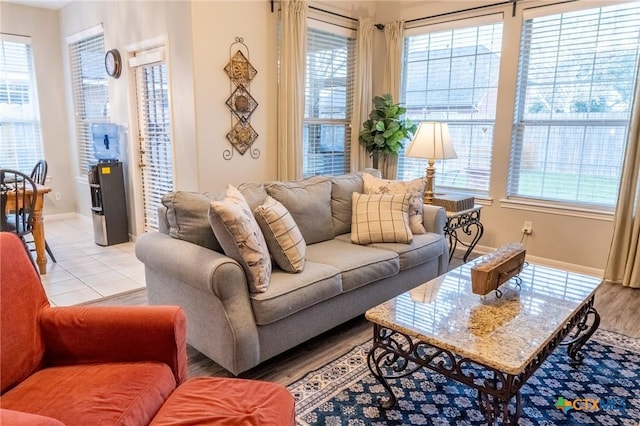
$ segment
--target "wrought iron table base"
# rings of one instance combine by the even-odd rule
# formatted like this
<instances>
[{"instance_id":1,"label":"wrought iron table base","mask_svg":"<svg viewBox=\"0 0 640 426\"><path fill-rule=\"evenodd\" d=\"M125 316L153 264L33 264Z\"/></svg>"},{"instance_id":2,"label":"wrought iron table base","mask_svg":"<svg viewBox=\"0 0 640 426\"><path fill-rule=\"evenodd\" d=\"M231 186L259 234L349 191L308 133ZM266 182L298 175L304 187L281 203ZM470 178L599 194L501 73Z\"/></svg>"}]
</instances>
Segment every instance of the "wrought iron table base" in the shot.
<instances>
[{"instance_id":1,"label":"wrought iron table base","mask_svg":"<svg viewBox=\"0 0 640 426\"><path fill-rule=\"evenodd\" d=\"M572 364L580 363L584 357L580 352L582 347L598 328L600 320L599 315L593 306L593 294L582 307L576 311L563 328L548 342L518 375L510 374L460 356L450 351L416 340L405 334L374 323L374 336L372 348L368 354L368 366L371 372L382 385L389 395L388 399L379 401L382 408L386 410L394 407L397 401L388 380L405 377L424 367L432 370L478 390L478 402L487 419L489 425L501 420L502 424L517 424L522 409L521 404L520 389L558 345L565 345Z\"/></svg>"},{"instance_id":2,"label":"wrought iron table base","mask_svg":"<svg viewBox=\"0 0 640 426\"><path fill-rule=\"evenodd\" d=\"M452 258L458 243L467 248L463 257L463 261L466 262L468 257L482 236L484 231L483 226L480 220L480 209L476 209L464 214L448 217L444 230L444 234L448 236L449 246L449 262ZM471 241L467 243L459 239L457 232L459 229L468 236L473 235L475 229L475 234Z\"/></svg>"}]
</instances>

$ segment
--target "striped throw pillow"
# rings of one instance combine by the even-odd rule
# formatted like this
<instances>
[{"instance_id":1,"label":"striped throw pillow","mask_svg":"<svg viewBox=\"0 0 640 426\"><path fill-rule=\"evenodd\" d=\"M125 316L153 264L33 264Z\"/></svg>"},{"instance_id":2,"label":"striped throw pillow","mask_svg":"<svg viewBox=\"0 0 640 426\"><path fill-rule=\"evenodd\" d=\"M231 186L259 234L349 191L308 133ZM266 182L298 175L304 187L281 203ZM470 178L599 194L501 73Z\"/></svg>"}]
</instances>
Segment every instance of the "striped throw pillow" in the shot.
<instances>
[{"instance_id":1,"label":"striped throw pillow","mask_svg":"<svg viewBox=\"0 0 640 426\"><path fill-rule=\"evenodd\" d=\"M413 235L409 226L408 209L412 194L408 193L402 194L362 194L356 192L352 193L352 213L351 242L358 244L364 244L388 242L403 243L412 243Z\"/></svg>"},{"instance_id":2,"label":"striped throw pillow","mask_svg":"<svg viewBox=\"0 0 640 426\"><path fill-rule=\"evenodd\" d=\"M290 213L283 204L268 195L263 204L259 206L254 210L254 214L264 236L271 255L278 266L285 271L293 273L302 271L305 265L306 243L298 227Z\"/></svg>"}]
</instances>

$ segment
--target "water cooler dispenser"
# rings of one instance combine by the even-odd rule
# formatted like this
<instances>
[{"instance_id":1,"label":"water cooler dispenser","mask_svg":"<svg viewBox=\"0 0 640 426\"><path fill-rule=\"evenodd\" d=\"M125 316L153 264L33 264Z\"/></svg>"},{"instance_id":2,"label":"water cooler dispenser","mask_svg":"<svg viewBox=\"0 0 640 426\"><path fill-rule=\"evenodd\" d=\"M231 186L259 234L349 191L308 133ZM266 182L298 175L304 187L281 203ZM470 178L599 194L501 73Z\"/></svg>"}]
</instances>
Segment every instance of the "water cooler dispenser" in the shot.
<instances>
[{"instance_id":1,"label":"water cooler dispenser","mask_svg":"<svg viewBox=\"0 0 640 426\"><path fill-rule=\"evenodd\" d=\"M102 123L92 125L92 131L94 143L94 154L98 162L90 166L88 176L91 194L93 227L95 243L102 246L113 245L129 241L125 189L122 162L117 161L119 154L118 126L110 123Z\"/></svg>"}]
</instances>

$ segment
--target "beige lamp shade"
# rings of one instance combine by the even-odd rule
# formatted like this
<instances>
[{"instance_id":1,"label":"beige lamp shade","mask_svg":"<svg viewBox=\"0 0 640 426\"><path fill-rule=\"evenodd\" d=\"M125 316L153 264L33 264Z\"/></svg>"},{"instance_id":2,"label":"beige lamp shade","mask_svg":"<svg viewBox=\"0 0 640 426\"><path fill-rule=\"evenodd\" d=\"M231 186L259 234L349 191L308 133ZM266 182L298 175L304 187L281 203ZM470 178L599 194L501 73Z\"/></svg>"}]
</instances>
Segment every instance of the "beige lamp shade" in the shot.
<instances>
[{"instance_id":1,"label":"beige lamp shade","mask_svg":"<svg viewBox=\"0 0 640 426\"><path fill-rule=\"evenodd\" d=\"M449 159L458 158L453 146L449 132L448 124L439 122L421 122L405 154L408 157L428 159L433 160Z\"/></svg>"}]
</instances>

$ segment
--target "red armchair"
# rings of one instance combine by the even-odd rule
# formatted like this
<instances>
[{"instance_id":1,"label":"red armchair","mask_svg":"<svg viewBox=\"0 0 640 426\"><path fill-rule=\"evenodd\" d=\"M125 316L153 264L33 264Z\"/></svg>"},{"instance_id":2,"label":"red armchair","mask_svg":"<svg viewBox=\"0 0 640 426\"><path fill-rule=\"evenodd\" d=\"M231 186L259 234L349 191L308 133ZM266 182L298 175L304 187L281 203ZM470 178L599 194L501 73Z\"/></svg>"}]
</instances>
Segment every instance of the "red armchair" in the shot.
<instances>
[{"instance_id":1,"label":"red armchair","mask_svg":"<svg viewBox=\"0 0 640 426\"><path fill-rule=\"evenodd\" d=\"M50 307L38 274L21 240L11 233L0 233L0 393L0 408L55 418L66 425L115 424L148 424L172 392L186 377L186 320L180 307ZM3 413L4 418L12 413Z\"/></svg>"},{"instance_id":2,"label":"red armchair","mask_svg":"<svg viewBox=\"0 0 640 426\"><path fill-rule=\"evenodd\" d=\"M286 389L273 383L233 379L207 378L194 379L179 388L186 378L186 320L181 308L169 306L141 307L50 307L36 269L21 240L12 233L0 233L0 425L147 425L153 420L155 424L265 424L276 425L293 424L293 399Z\"/></svg>"}]
</instances>

